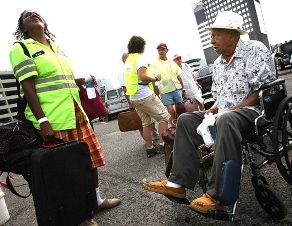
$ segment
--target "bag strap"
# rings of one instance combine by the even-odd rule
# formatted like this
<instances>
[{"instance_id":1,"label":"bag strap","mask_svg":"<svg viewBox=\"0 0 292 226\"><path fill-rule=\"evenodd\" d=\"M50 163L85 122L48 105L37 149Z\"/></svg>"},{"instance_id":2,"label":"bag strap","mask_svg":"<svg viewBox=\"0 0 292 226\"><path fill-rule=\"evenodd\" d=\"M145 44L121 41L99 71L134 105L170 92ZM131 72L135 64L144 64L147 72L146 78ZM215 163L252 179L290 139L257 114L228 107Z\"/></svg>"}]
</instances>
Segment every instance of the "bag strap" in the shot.
<instances>
[{"instance_id":1,"label":"bag strap","mask_svg":"<svg viewBox=\"0 0 292 226\"><path fill-rule=\"evenodd\" d=\"M6 184L8 189L15 195L22 198L26 198L30 196L31 194L31 189L28 195L22 195L17 192L12 184L11 179L10 181L10 177L13 178L8 172L8 174L6 178ZM18 185L17 187L25 185L28 185L26 184L21 184L23 185Z\"/></svg>"},{"instance_id":2,"label":"bag strap","mask_svg":"<svg viewBox=\"0 0 292 226\"><path fill-rule=\"evenodd\" d=\"M19 43L23 50L24 54L30 58L31 58L30 54L26 46L23 42L16 42L14 43Z\"/></svg>"},{"instance_id":3,"label":"bag strap","mask_svg":"<svg viewBox=\"0 0 292 226\"><path fill-rule=\"evenodd\" d=\"M26 119L24 113L25 109L27 105L27 101L25 97L23 96L22 98L20 95L20 84L16 78L17 94L18 94L17 109L18 111L16 117L19 120L24 120ZM14 43L19 43L23 50L24 54L30 58L31 58L30 54L26 46L23 42L16 42Z\"/></svg>"},{"instance_id":4,"label":"bag strap","mask_svg":"<svg viewBox=\"0 0 292 226\"><path fill-rule=\"evenodd\" d=\"M31 192L31 189L30 192L27 196L19 194L15 189L11 182L10 177L12 178L12 177L8 172L6 179L6 183L0 181L0 186L2 186L4 188L8 189L15 195L22 198L26 198L30 196ZM3 171L0 171L0 177L3 173ZM28 184L23 184L21 185L20 185L17 187L21 186L26 185ZM25 177L23 178L26 179L28 181Z\"/></svg>"}]
</instances>

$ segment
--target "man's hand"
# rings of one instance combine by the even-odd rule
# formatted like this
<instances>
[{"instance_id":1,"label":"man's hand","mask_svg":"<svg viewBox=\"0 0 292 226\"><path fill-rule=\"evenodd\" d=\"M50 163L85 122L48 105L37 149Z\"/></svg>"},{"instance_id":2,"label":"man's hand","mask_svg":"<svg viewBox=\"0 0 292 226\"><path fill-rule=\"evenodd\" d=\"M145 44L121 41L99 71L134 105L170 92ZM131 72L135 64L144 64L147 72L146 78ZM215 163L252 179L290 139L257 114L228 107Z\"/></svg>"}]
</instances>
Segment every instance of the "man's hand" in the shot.
<instances>
[{"instance_id":1,"label":"man's hand","mask_svg":"<svg viewBox=\"0 0 292 226\"><path fill-rule=\"evenodd\" d=\"M210 114L210 113L214 115L218 113L218 107L217 106L213 106L205 112L207 113L205 114Z\"/></svg>"},{"instance_id":2,"label":"man's hand","mask_svg":"<svg viewBox=\"0 0 292 226\"><path fill-rule=\"evenodd\" d=\"M159 74L157 74L155 75L156 81L160 81L161 79L161 75Z\"/></svg>"}]
</instances>

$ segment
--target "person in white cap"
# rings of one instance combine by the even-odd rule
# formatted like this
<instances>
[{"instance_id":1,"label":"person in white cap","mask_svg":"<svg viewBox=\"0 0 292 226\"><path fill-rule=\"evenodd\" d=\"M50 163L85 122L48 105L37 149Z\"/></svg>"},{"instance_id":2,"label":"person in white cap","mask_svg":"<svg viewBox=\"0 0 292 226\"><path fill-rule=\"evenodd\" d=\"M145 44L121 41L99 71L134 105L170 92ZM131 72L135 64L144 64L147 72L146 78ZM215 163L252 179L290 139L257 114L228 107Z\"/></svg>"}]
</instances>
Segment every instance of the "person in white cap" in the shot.
<instances>
[{"instance_id":1,"label":"person in white cap","mask_svg":"<svg viewBox=\"0 0 292 226\"><path fill-rule=\"evenodd\" d=\"M203 139L197 132L197 127L201 124L205 114L217 114L215 125L217 136L214 145L214 157L210 183L207 192L201 197L192 201L189 207L194 210L201 213L206 213L209 211L224 210L224 206L220 202L218 195L221 178L221 172L224 162L228 160L233 160L241 164L242 159L241 144L243 137L254 130L254 119L258 117L260 112L258 94L258 88L263 84L273 81L276 77L276 72L274 63L270 53L264 44L258 41L242 41L239 36L247 33L243 28L243 19L239 14L232 12L227 11L223 12L219 12L213 25L207 28L211 33L211 43L216 52L220 55L214 63L212 90L213 96L216 100L213 106L206 112L195 112L182 114L178 119L174 145L172 170L168 179L144 183L144 188L151 191L178 198L186 198L186 188L193 190L196 183L199 177L199 169L200 165L197 147L203 143Z\"/></svg>"},{"instance_id":2,"label":"person in white cap","mask_svg":"<svg viewBox=\"0 0 292 226\"><path fill-rule=\"evenodd\" d=\"M181 78L184 85L184 89L182 90L184 98L189 99L196 102L201 110L203 110L203 101L201 89L200 89L198 84L195 80L193 76L193 73L191 68L187 63L183 63L182 60L182 56L179 54L175 54L173 58L173 60L182 70Z\"/></svg>"}]
</instances>

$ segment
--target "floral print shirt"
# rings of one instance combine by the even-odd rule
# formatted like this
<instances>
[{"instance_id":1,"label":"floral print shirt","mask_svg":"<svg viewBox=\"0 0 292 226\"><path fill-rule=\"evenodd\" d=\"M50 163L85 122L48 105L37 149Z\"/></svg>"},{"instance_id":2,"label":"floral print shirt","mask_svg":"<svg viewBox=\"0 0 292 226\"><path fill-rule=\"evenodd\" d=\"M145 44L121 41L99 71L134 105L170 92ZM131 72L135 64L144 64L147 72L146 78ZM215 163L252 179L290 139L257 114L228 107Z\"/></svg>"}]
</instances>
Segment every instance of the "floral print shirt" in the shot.
<instances>
[{"instance_id":1,"label":"floral print shirt","mask_svg":"<svg viewBox=\"0 0 292 226\"><path fill-rule=\"evenodd\" d=\"M241 102L259 88L263 84L270 82L276 79L276 71L274 61L270 52L263 43L253 40L245 41L239 40L238 44L232 57L229 62L221 55L214 62L213 74L212 93L218 107L219 113L228 110L232 107ZM246 108L252 109L258 112L261 112L259 106L246 106Z\"/></svg>"}]
</instances>

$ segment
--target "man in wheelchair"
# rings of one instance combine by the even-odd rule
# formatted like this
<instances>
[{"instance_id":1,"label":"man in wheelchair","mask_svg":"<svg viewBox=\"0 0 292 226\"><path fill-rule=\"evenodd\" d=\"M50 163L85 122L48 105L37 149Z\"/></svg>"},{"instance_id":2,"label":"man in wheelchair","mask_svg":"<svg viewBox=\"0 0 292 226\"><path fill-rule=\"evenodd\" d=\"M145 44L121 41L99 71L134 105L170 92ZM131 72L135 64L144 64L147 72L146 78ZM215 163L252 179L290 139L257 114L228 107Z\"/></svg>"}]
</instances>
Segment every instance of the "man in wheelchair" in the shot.
<instances>
[{"instance_id":1,"label":"man in wheelchair","mask_svg":"<svg viewBox=\"0 0 292 226\"><path fill-rule=\"evenodd\" d=\"M214 157L208 189L203 196L192 201L189 207L197 212L205 214L211 211L219 211L224 210L224 203L221 202L219 195L220 186L222 181L222 169L225 162L232 160L241 165L242 159L242 150L241 145L244 136L254 131L254 121L260 115L259 96L258 90L261 85L268 83L276 79L276 71L273 59L269 51L263 43L254 40L244 41L240 39L240 36L248 33L243 29L243 19L239 14L228 11L223 12L219 12L213 25L207 28L211 33L211 43L216 53L220 55L214 62L212 89L212 94L215 100L214 104L208 111L185 113L178 118L174 145L172 170L168 179L149 182L144 182L144 188L150 191L178 198L186 198L186 189L193 190L199 178L200 159L198 152L198 147L203 143L203 139L197 132L197 128L203 121L205 114L214 114L216 118L215 126L216 130L216 138L214 144Z\"/></svg>"}]
</instances>

